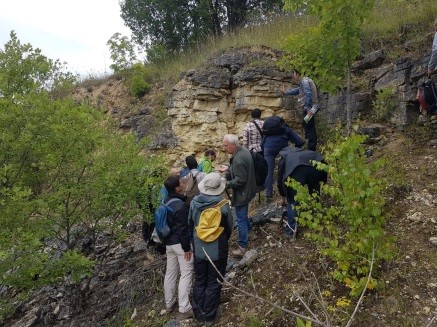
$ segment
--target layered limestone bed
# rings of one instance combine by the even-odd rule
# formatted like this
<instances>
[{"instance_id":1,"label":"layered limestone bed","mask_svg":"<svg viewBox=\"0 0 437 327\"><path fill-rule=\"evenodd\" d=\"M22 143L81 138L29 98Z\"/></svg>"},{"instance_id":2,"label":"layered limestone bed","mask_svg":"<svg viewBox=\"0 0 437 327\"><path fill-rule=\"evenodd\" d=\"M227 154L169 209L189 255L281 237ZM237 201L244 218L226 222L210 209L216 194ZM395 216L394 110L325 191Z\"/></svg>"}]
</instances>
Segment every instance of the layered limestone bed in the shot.
<instances>
[{"instance_id":1,"label":"layered limestone bed","mask_svg":"<svg viewBox=\"0 0 437 327\"><path fill-rule=\"evenodd\" d=\"M290 72L280 70L276 64L283 54L279 51L259 46L231 50L209 60L202 66L184 73L179 81L166 96L165 102L168 118L163 126L158 132L154 128L157 124L156 115L157 105L162 107L162 103L155 103L149 100L155 91L141 99L141 109L135 109L139 104L127 96L121 80L111 80L104 86L88 87L77 91L75 98L88 101L119 119L119 127L133 132L140 138L152 134L151 150L165 153L171 162L181 163L186 156L193 153L200 157L205 149L214 147L218 152L218 161L225 160L226 156L221 150L222 137L229 132L241 136L245 122L251 120L250 113L253 108L261 109L263 118L274 114L282 116L296 131L302 135L301 120L301 106L295 98L290 96L284 97L281 89L292 87ZM405 57L389 63L381 49L367 55L353 66L354 80L362 86L352 88L351 101L351 118L357 118L370 111L376 93L389 87L394 91L396 109L389 113L391 123L402 126L417 120L419 113L416 92L417 85L424 79L423 68L428 60L426 56L417 59ZM337 94L323 93L319 95L321 107L317 119L322 120L328 124L334 124L339 121L344 123L346 118L346 96L344 91Z\"/></svg>"}]
</instances>

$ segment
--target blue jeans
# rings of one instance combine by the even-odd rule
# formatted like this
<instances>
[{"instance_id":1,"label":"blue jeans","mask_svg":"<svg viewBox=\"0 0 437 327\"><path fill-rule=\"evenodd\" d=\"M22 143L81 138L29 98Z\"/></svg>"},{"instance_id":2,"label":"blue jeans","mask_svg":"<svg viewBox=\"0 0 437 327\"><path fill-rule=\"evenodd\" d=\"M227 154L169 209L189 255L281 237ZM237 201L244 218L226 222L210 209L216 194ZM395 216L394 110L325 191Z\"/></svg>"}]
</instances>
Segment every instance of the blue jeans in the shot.
<instances>
[{"instance_id":1,"label":"blue jeans","mask_svg":"<svg viewBox=\"0 0 437 327\"><path fill-rule=\"evenodd\" d=\"M265 183L266 195L268 197L272 197L273 191L273 179L275 164L275 160L279 153L282 148L278 148L274 147L276 148L265 148L264 151L264 157L268 165L268 172Z\"/></svg>"},{"instance_id":2,"label":"blue jeans","mask_svg":"<svg viewBox=\"0 0 437 327\"><path fill-rule=\"evenodd\" d=\"M298 202L293 200L287 199L287 219L288 225L285 230L287 235L292 235L295 230L297 225L296 221L297 211L295 210L295 206L299 204Z\"/></svg>"},{"instance_id":3,"label":"blue jeans","mask_svg":"<svg viewBox=\"0 0 437 327\"><path fill-rule=\"evenodd\" d=\"M237 242L239 246L243 248L247 248L248 244L248 237L250 226L248 216L248 204L247 204L239 206L235 206L235 210L237 223L238 233L238 238Z\"/></svg>"}]
</instances>

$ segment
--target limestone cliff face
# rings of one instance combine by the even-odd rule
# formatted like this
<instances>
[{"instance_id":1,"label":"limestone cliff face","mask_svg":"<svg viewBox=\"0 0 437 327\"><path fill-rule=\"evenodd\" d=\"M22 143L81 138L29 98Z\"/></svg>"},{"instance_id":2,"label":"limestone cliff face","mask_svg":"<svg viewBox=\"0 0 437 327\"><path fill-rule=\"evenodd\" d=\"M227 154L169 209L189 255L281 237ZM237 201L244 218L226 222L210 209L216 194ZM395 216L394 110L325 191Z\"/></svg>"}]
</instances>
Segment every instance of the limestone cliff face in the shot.
<instances>
[{"instance_id":1,"label":"limestone cliff face","mask_svg":"<svg viewBox=\"0 0 437 327\"><path fill-rule=\"evenodd\" d=\"M301 109L295 98L290 96L284 97L281 90L291 88L291 74L278 68L276 64L283 54L279 51L260 46L234 49L210 59L201 67L186 72L166 97L166 106L168 117L163 128L156 118L156 109L162 106L160 95L163 91L157 86L139 102L129 95L121 79L109 78L104 84L85 87L76 91L75 98L101 108L118 119L120 128L134 133L140 138L152 135L151 150L165 153L171 162L181 164L186 156L194 152L199 158L207 147L218 150L219 160L225 160L227 156L221 152L221 140L226 133L233 133L241 136L245 122L251 120L250 113L253 108L261 108L263 118L274 114L282 116L297 132L303 135L301 125ZM366 55L354 64L351 106L351 117L356 118L368 113L378 92L389 87L395 91L395 110L389 112L391 124L401 126L416 121L419 114L416 92L417 85L424 79L423 71L430 57L424 56L416 58L407 56L391 61L387 59L383 51L379 50ZM345 91L338 94L319 94L321 106L317 119L327 124L346 121L346 104Z\"/></svg>"},{"instance_id":2,"label":"limestone cliff face","mask_svg":"<svg viewBox=\"0 0 437 327\"><path fill-rule=\"evenodd\" d=\"M250 111L255 108L261 108L264 117L276 114L286 117L292 123L297 123L283 105L282 93L281 88L291 86L289 82L291 76L281 71L275 67L275 63L282 54L269 48L258 47L256 48L246 48L227 53L208 61L204 68L187 72L183 78L173 88L168 97L167 109L171 121L172 131L179 141L177 151L185 155L191 153L201 154L206 148L212 147L220 152L222 139L225 134L230 133L241 135L245 122L251 120Z\"/></svg>"},{"instance_id":3,"label":"limestone cliff face","mask_svg":"<svg viewBox=\"0 0 437 327\"><path fill-rule=\"evenodd\" d=\"M177 140L177 147L169 151L173 158L182 160L187 154L194 153L200 155L207 148L211 147L219 151L219 157L224 158L224 154L220 153L222 137L229 132L241 136L245 122L251 120L250 111L255 108L261 108L263 118L274 114L282 116L301 136L301 109L294 97L284 97L281 90L292 87L290 73L279 70L275 64L281 56L281 52L264 47L254 47L233 50L208 61L203 68L187 72L173 88L168 96L167 107L173 133ZM364 86L354 88L352 96L352 118L356 118L370 110L375 94L384 88L393 87L397 97L397 110L391 114L391 122L397 125L405 125L416 119L419 113L416 99L416 88L418 80L423 76L422 67L428 58L413 59L404 57L394 62L387 62L383 51L377 51L366 56L354 65L354 73L357 79L364 81ZM345 121L346 116L345 109L346 103L345 94L341 93L336 95L328 94L321 94L321 109L318 116L329 124Z\"/></svg>"}]
</instances>

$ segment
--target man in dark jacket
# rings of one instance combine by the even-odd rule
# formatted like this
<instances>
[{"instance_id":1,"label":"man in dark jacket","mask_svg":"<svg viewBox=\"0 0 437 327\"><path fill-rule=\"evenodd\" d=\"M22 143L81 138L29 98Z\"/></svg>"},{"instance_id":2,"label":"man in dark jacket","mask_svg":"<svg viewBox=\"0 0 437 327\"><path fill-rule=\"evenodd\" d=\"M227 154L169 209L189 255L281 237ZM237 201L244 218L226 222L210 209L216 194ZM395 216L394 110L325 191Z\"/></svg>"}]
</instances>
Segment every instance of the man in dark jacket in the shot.
<instances>
[{"instance_id":1,"label":"man in dark jacket","mask_svg":"<svg viewBox=\"0 0 437 327\"><path fill-rule=\"evenodd\" d=\"M194 269L195 275L193 290L193 309L196 320L207 325L211 325L217 315L217 311L220 303L220 296L222 285L219 281L220 277L214 267L214 265L223 277L225 275L228 255L228 243L232 232L233 218L229 205L227 201L223 201L220 195L225 189L226 182L217 172L211 172L205 176L199 184L200 194L194 197L190 204L189 219L190 230L193 234ZM220 227L217 227L217 238L207 242L202 240L201 231L197 230L201 214L206 209L217 205L220 205L221 216Z\"/></svg>"},{"instance_id":2,"label":"man in dark jacket","mask_svg":"<svg viewBox=\"0 0 437 327\"><path fill-rule=\"evenodd\" d=\"M168 212L167 221L171 231L169 235L162 240L166 246L166 253L167 257L166 272L164 282L164 293L167 313L172 312L178 303L181 318L186 319L192 317L193 313L189 298L192 283L193 265L192 255L188 225L188 218L189 206L185 203L186 197L181 195L182 189L179 175L171 175L165 180L164 185L168 193L163 202L167 202L172 198L180 199L169 204L174 213ZM178 290L178 300L176 297L176 285L179 272L180 276Z\"/></svg>"},{"instance_id":3,"label":"man in dark jacket","mask_svg":"<svg viewBox=\"0 0 437 327\"><path fill-rule=\"evenodd\" d=\"M221 166L219 169L220 172L227 172L228 180L226 183L226 188L230 188L232 192L231 204L235 207L236 217L238 232L238 249L231 253L237 257L243 257L247 249L249 239L248 235L250 226L249 225L248 210L249 204L256 194L257 189L254 164L250 151L239 144L238 135L228 134L224 136L222 145L224 152L231 155L229 168Z\"/></svg>"},{"instance_id":4,"label":"man in dark jacket","mask_svg":"<svg viewBox=\"0 0 437 327\"><path fill-rule=\"evenodd\" d=\"M324 171L316 169L311 162L314 161L323 162L323 157L316 151L305 150L294 147L286 147L279 153L281 158L279 162L278 173L278 187L281 195L287 197L287 215L288 225L286 229L287 236L295 237L296 227L296 219L297 213L295 207L299 203L294 199L296 192L293 188L288 187L284 184L288 177L292 178L299 182L300 184L308 186L310 194L320 191L320 182L327 182L327 173Z\"/></svg>"},{"instance_id":5,"label":"man in dark jacket","mask_svg":"<svg viewBox=\"0 0 437 327\"><path fill-rule=\"evenodd\" d=\"M281 150L282 149L288 146L291 141L296 147L302 147L305 143L299 135L293 130L287 126L283 126L283 133L276 135L269 135L264 136L261 146L268 166L268 172L267 177L265 183L265 192L268 202L272 201L273 191L275 160Z\"/></svg>"}]
</instances>

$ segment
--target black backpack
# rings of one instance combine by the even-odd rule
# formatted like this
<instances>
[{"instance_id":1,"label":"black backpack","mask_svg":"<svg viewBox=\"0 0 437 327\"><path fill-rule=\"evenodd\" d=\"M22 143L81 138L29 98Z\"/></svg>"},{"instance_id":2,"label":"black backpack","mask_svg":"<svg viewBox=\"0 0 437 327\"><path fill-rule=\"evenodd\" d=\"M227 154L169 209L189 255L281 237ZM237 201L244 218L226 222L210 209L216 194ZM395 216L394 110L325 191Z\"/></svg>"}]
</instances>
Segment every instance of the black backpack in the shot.
<instances>
[{"instance_id":1,"label":"black backpack","mask_svg":"<svg viewBox=\"0 0 437 327\"><path fill-rule=\"evenodd\" d=\"M254 164L255 170L256 184L258 188L258 192L264 188L265 181L268 173L268 167L267 162L263 156L256 151L254 150L250 150Z\"/></svg>"},{"instance_id":2,"label":"black backpack","mask_svg":"<svg viewBox=\"0 0 437 327\"><path fill-rule=\"evenodd\" d=\"M147 245L148 250L151 246L152 246L156 252L157 252L162 255L166 254L166 247L164 244L157 242L154 241L152 237L154 229L155 229L155 224L156 223L152 222L143 221L141 226L142 236Z\"/></svg>"},{"instance_id":3,"label":"black backpack","mask_svg":"<svg viewBox=\"0 0 437 327\"><path fill-rule=\"evenodd\" d=\"M433 79L429 79L419 85L418 90L418 98L421 108L430 116L436 114L437 108L437 89Z\"/></svg>"},{"instance_id":4,"label":"black backpack","mask_svg":"<svg viewBox=\"0 0 437 327\"><path fill-rule=\"evenodd\" d=\"M280 135L285 133L285 130L286 124L283 118L278 116L271 116L266 119L263 124L262 129L263 135L267 136L276 135Z\"/></svg>"}]
</instances>

